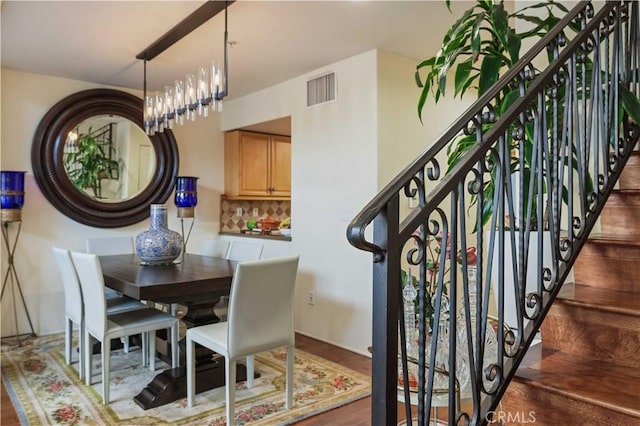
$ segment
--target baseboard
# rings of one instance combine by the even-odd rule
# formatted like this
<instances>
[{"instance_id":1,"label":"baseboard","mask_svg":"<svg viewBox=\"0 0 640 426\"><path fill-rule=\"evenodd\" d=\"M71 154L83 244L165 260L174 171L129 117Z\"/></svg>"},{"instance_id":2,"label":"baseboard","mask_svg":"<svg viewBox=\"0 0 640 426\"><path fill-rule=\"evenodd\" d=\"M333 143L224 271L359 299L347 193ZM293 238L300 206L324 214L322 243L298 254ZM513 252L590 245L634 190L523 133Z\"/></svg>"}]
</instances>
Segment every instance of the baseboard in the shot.
<instances>
[{"instance_id":1,"label":"baseboard","mask_svg":"<svg viewBox=\"0 0 640 426\"><path fill-rule=\"evenodd\" d=\"M325 339L319 337L308 333L302 332L296 329L295 332L304 336L335 346L353 353L371 358L372 354L368 351L362 352L335 342Z\"/></svg>"}]
</instances>

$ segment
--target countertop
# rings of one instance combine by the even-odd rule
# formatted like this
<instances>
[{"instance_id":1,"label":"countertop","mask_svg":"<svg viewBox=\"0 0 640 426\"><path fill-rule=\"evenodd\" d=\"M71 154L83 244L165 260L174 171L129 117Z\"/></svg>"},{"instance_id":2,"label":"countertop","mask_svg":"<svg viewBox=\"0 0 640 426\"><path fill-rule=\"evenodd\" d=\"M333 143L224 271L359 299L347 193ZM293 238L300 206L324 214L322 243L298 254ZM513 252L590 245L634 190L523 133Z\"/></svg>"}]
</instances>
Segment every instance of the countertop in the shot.
<instances>
[{"instance_id":1,"label":"countertop","mask_svg":"<svg viewBox=\"0 0 640 426\"><path fill-rule=\"evenodd\" d=\"M229 232L219 232L219 235L228 236L251 238L284 241L290 241L293 239L289 236L260 234L251 233Z\"/></svg>"}]
</instances>

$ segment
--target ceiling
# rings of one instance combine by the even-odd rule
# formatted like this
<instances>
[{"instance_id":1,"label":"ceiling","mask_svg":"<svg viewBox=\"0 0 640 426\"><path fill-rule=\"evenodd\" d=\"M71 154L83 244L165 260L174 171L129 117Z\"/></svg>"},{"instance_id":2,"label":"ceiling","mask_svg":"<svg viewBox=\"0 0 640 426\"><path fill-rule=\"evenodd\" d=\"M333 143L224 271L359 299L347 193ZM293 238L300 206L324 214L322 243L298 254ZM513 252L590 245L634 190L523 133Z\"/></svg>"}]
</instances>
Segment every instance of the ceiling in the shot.
<instances>
[{"instance_id":1,"label":"ceiling","mask_svg":"<svg viewBox=\"0 0 640 426\"><path fill-rule=\"evenodd\" d=\"M252 93L335 62L375 48L393 52L420 60L435 53L446 29L454 20L442 1L262 1L238 0L228 7L228 34L233 46L229 48L229 99ZM2 67L22 71L133 89L142 89L143 62L134 58L150 44L201 5L202 1L9 1L1 2L1 53ZM147 63L147 77L149 90L158 90L202 66L208 66L212 59L222 57L224 17L222 12ZM452 2L455 11L468 7L468 3Z\"/></svg>"}]
</instances>

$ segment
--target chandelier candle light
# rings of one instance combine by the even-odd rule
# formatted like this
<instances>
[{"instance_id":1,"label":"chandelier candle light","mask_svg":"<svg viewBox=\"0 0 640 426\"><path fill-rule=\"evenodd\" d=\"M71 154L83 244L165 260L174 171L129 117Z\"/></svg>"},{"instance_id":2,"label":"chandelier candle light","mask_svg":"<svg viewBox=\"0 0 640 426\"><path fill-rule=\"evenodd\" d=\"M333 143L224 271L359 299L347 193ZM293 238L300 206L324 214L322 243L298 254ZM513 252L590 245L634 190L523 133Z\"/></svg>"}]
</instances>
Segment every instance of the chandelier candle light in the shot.
<instances>
[{"instance_id":1,"label":"chandelier candle light","mask_svg":"<svg viewBox=\"0 0 640 426\"><path fill-rule=\"evenodd\" d=\"M227 73L228 69L227 47L228 43L227 22L227 7L234 1L225 1L222 7L222 2L208 1L142 52L135 57L144 61L144 103L143 116L145 132L149 135L153 135L157 132L163 132L165 128L172 129L175 123L184 124L185 119L189 121L195 121L197 116L208 117L209 110L221 112L223 104L222 99L227 95L228 89ZM209 67L200 67L195 74L187 74L184 81L176 80L174 84L165 86L163 92L157 91L152 95L147 93L147 61L149 61L218 13L224 9L225 14L224 45L224 58L222 62L213 60Z\"/></svg>"}]
</instances>

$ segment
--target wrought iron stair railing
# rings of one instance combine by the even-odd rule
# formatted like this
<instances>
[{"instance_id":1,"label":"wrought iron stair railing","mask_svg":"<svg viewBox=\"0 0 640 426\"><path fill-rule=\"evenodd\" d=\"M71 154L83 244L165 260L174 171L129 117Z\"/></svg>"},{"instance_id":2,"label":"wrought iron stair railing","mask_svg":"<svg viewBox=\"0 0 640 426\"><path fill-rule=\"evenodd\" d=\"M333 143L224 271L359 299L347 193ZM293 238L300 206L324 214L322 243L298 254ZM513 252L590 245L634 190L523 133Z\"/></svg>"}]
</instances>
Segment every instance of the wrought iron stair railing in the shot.
<instances>
[{"instance_id":1,"label":"wrought iron stair railing","mask_svg":"<svg viewBox=\"0 0 640 426\"><path fill-rule=\"evenodd\" d=\"M449 424L487 424L510 382L593 227L640 134L638 126L630 121L622 106L624 96L638 97L638 71L640 58L638 2L606 2L596 10L591 2L580 2L511 69L480 98L419 157L381 191L351 222L346 233L352 246L373 253L373 355L372 424L397 424L397 398L417 404L417 422L421 425L431 424L433 406L445 406ZM446 175L440 166L451 143L471 135L474 145ZM499 115L499 98L505 87L520 91L519 99ZM410 291L402 298L403 284L415 282L417 295L414 300ZM409 403L405 404L406 424L413 424ZM417 208L406 208L409 198L417 199ZM417 302L417 316L413 315L411 302ZM536 64L547 63L539 71Z\"/></svg>"}]
</instances>

